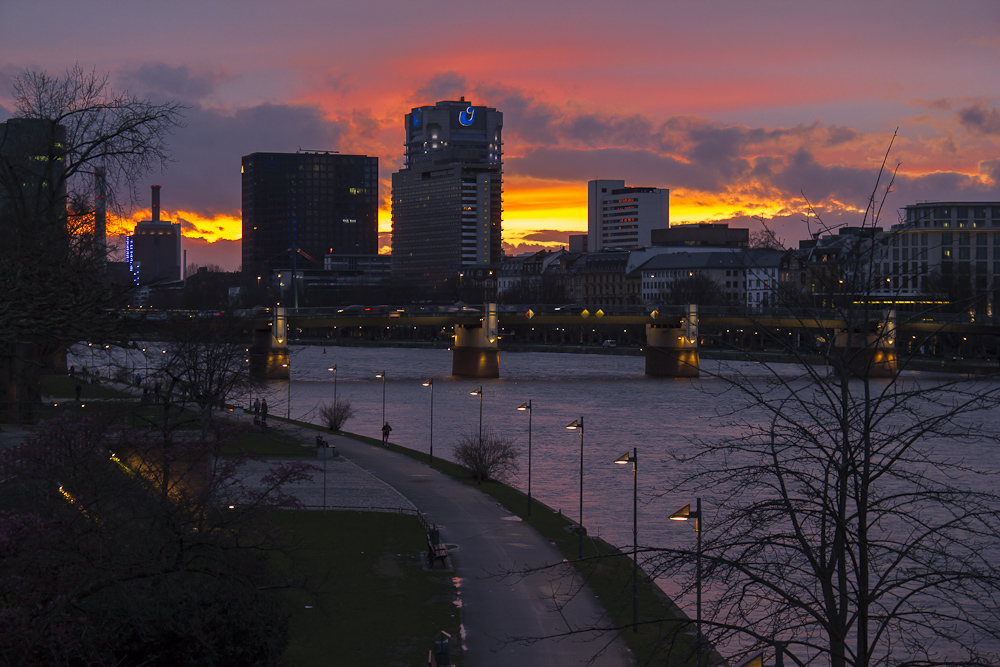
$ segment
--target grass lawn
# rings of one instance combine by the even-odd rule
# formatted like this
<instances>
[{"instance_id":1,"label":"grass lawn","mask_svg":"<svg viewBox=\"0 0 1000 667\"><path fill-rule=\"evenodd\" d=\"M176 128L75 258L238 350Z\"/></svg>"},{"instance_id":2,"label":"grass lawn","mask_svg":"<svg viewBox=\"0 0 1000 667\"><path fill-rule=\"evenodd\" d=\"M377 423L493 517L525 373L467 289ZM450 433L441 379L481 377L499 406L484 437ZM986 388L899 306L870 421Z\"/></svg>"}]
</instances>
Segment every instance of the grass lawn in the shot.
<instances>
[{"instance_id":1,"label":"grass lawn","mask_svg":"<svg viewBox=\"0 0 1000 667\"><path fill-rule=\"evenodd\" d=\"M459 637L459 613L453 602L452 572L425 569L426 535L415 515L359 512L286 511L279 514L278 523L295 544L294 557L278 559L284 571L306 576L306 587L284 593L291 616L291 639L285 657L288 665L306 667L314 665L424 665L438 631L445 630L455 638Z\"/></svg>"}]
</instances>

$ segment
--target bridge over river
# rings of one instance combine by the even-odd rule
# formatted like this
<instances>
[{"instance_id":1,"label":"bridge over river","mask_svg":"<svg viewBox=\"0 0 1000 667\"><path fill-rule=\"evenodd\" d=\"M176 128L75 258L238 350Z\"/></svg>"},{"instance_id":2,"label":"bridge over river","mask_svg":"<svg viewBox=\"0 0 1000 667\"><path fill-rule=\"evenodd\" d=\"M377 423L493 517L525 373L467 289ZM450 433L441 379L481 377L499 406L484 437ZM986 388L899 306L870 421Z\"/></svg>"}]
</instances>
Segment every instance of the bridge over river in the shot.
<instances>
[{"instance_id":1,"label":"bridge over river","mask_svg":"<svg viewBox=\"0 0 1000 667\"><path fill-rule=\"evenodd\" d=\"M699 373L699 345L705 337L721 331L750 331L763 330L796 333L811 340L832 340L837 347L853 351L851 364L869 374L889 376L896 372L896 341L905 337L920 344L941 335L1000 337L1000 321L963 313L937 313L899 319L894 311L871 310L868 317L852 319L850 325L836 310L803 315L784 308L753 312L731 307L670 306L652 310L635 307L529 306L502 306L486 304L480 308L465 306L351 306L344 308L277 308L237 313L247 319L253 329L252 366L255 375L268 378L288 377L288 332L300 330L333 332L347 328L427 327L454 330L452 375L467 377L498 377L502 331L521 326L560 328L576 326L642 326L645 330L646 375L673 377L696 377Z\"/></svg>"}]
</instances>

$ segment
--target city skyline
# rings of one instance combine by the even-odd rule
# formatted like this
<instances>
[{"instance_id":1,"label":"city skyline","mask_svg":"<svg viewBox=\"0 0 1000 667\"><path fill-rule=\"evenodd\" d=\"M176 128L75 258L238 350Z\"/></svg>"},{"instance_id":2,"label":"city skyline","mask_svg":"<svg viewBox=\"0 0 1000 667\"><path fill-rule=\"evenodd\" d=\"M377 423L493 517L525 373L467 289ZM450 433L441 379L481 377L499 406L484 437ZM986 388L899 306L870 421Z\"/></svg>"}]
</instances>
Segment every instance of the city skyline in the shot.
<instances>
[{"instance_id":1,"label":"city skyline","mask_svg":"<svg viewBox=\"0 0 1000 667\"><path fill-rule=\"evenodd\" d=\"M379 157L379 249L388 249L390 178L403 162L402 119L412 108L458 97L505 112L503 243L509 253L563 246L569 233L586 233L588 180L623 179L631 185L670 189L670 223L716 221L757 228L752 216L765 216L788 244L807 236L806 198L821 211L827 224L858 223L893 130L900 130L888 165L901 164L885 222L895 222L897 210L921 200L1000 201L1000 20L1000 4L993 2L919 2L619 3L612 8L593 2L513 3L477 6L439 2L326 3L298 0L278 5L228 2L127 5L102 0L83 4L53 0L0 7L0 122L12 114L11 79L27 67L61 74L76 63L110 73L113 86L156 101L175 99L187 105L186 126L169 138L175 163L137 185L142 194L155 182L171 193L163 217L181 222L189 262L239 266L240 157L251 153L331 150ZM149 219L149 209L140 201L132 220Z\"/></svg>"}]
</instances>

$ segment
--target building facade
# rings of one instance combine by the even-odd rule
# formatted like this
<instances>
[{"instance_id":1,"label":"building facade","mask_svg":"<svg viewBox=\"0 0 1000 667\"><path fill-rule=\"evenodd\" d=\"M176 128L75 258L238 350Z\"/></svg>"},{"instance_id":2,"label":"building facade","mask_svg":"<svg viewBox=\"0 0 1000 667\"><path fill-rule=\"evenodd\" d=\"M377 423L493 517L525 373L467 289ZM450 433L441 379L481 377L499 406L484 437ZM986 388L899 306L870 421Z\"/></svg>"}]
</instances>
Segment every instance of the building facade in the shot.
<instances>
[{"instance_id":1,"label":"building facade","mask_svg":"<svg viewBox=\"0 0 1000 667\"><path fill-rule=\"evenodd\" d=\"M270 277L278 269L322 269L325 255L373 255L378 253L377 215L378 201L378 158L361 155L345 155L326 151L300 151L295 153L253 153L242 158L242 264L244 276Z\"/></svg>"},{"instance_id":2,"label":"building facade","mask_svg":"<svg viewBox=\"0 0 1000 667\"><path fill-rule=\"evenodd\" d=\"M441 101L434 105L415 108L405 116L406 143L404 167L392 176L392 270L394 276L422 281L437 282L455 277L468 267L498 265L502 256L501 238L502 220L502 113L493 108L472 105L463 98L458 101Z\"/></svg>"},{"instance_id":3,"label":"building facade","mask_svg":"<svg viewBox=\"0 0 1000 667\"><path fill-rule=\"evenodd\" d=\"M893 226L887 236L881 269L885 291L902 299L927 297L964 296L1000 289L1000 202L928 202L905 206L902 223Z\"/></svg>"},{"instance_id":4,"label":"building facade","mask_svg":"<svg viewBox=\"0 0 1000 667\"><path fill-rule=\"evenodd\" d=\"M159 283L181 280L181 235L180 224L160 220L160 185L152 185L151 190L151 220L137 223L134 232L127 240L126 257L132 275L137 285L143 286Z\"/></svg>"},{"instance_id":5,"label":"building facade","mask_svg":"<svg viewBox=\"0 0 1000 667\"><path fill-rule=\"evenodd\" d=\"M629 250L653 246L652 235L653 229L667 229L669 225L669 190L649 187L626 187L624 180L593 180L588 182L588 223L587 246L589 252L594 253L612 250Z\"/></svg>"}]
</instances>

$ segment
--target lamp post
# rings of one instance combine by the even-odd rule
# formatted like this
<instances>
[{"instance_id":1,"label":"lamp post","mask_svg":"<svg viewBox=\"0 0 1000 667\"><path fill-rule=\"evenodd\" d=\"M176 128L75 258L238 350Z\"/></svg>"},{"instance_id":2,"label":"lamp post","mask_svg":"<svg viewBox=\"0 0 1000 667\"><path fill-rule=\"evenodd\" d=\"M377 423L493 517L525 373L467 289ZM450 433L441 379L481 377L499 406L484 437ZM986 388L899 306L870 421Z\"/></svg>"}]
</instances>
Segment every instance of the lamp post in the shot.
<instances>
[{"instance_id":1,"label":"lamp post","mask_svg":"<svg viewBox=\"0 0 1000 667\"><path fill-rule=\"evenodd\" d=\"M479 397L479 455L480 463L477 467L477 484L481 484L482 480L482 468L481 461L483 444L482 435L482 418L483 396L483 389L482 386L469 393L471 395Z\"/></svg>"},{"instance_id":2,"label":"lamp post","mask_svg":"<svg viewBox=\"0 0 1000 667\"><path fill-rule=\"evenodd\" d=\"M516 410L523 411L527 411L529 423L528 426L528 469L527 492L527 515L531 515L532 504L531 485L532 442L532 421L531 417L532 409L532 401L531 400L519 406Z\"/></svg>"},{"instance_id":3,"label":"lamp post","mask_svg":"<svg viewBox=\"0 0 1000 667\"><path fill-rule=\"evenodd\" d=\"M577 532L578 534L578 559L583 559L583 535L584 531L582 517L583 519L583 473L584 475L583 456L584 420L582 416L578 419L565 427L569 430L579 430L580 434L580 471L579 494L579 524Z\"/></svg>"},{"instance_id":4,"label":"lamp post","mask_svg":"<svg viewBox=\"0 0 1000 667\"><path fill-rule=\"evenodd\" d=\"M632 586L633 597L632 601L633 613L633 632L637 632L638 614L637 569L637 448L633 448L632 454L627 453L623 454L614 461L617 464L625 465L632 462L633 482L633 553Z\"/></svg>"},{"instance_id":5,"label":"lamp post","mask_svg":"<svg viewBox=\"0 0 1000 667\"><path fill-rule=\"evenodd\" d=\"M697 667L701 667L701 599L702 595L701 584L702 569L701 564L701 523L702 519L701 500L699 496L696 500L696 508L692 513L689 503L670 516L671 520L685 521L692 517L695 521L696 543L696 659Z\"/></svg>"},{"instance_id":6,"label":"lamp post","mask_svg":"<svg viewBox=\"0 0 1000 667\"><path fill-rule=\"evenodd\" d=\"M291 402L290 398L291 392L291 382L290 363L290 359L289 362L282 364L282 367L289 369L288 373L287 388L286 413L286 417L290 422L290 408Z\"/></svg>"},{"instance_id":7,"label":"lamp post","mask_svg":"<svg viewBox=\"0 0 1000 667\"><path fill-rule=\"evenodd\" d=\"M376 378L382 378L382 424L380 427L386 423L385 418L385 393L386 371L381 372L376 374Z\"/></svg>"},{"instance_id":8,"label":"lamp post","mask_svg":"<svg viewBox=\"0 0 1000 667\"><path fill-rule=\"evenodd\" d=\"M327 370L334 372L334 409L336 409L337 403L337 367L338 366L334 365Z\"/></svg>"},{"instance_id":9,"label":"lamp post","mask_svg":"<svg viewBox=\"0 0 1000 667\"><path fill-rule=\"evenodd\" d=\"M424 387L430 387L430 428L429 451L429 464L433 466L433 392L434 384L433 379L429 379L422 383Z\"/></svg>"}]
</instances>

